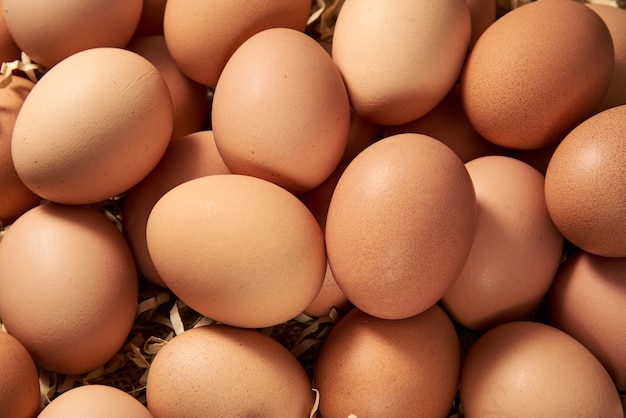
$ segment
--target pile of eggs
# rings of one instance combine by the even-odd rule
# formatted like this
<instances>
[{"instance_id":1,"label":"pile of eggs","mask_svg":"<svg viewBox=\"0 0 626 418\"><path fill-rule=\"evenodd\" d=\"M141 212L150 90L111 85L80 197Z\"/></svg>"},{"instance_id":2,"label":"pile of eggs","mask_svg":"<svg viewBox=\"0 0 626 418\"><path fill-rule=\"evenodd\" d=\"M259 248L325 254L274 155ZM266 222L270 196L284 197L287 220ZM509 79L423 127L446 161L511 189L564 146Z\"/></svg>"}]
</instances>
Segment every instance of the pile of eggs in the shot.
<instances>
[{"instance_id":1,"label":"pile of eggs","mask_svg":"<svg viewBox=\"0 0 626 418\"><path fill-rule=\"evenodd\" d=\"M605 1L539 0L516 7L496 19L496 0L346 0L342 1L72 0L1 0L0 59L6 63L29 58L41 72L15 70L0 91L0 321L0 414L15 417L184 417L229 416L312 417L581 416L624 417L620 394L626 390L626 329L620 321L626 314L626 12ZM112 385L80 385L42 403L37 371L79 376L104 365L123 347L136 318L140 281L165 289L194 311L216 322L177 333L155 354L147 377L145 403ZM258 330L285 323L301 314L320 317L339 311L340 316L316 355L313 377L281 341ZM100 208L112 198L124 203L120 219L109 219ZM320 13L334 34L325 38L314 28Z\"/></svg>"}]
</instances>

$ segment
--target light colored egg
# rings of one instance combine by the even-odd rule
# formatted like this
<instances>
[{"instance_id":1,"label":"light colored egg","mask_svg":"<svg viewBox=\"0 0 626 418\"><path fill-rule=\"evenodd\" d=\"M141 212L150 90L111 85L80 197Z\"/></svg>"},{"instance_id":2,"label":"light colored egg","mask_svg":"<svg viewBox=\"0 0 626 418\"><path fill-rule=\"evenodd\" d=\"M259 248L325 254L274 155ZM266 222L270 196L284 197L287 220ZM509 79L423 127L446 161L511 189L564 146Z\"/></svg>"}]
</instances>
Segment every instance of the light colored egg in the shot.
<instances>
[{"instance_id":1,"label":"light colored egg","mask_svg":"<svg viewBox=\"0 0 626 418\"><path fill-rule=\"evenodd\" d=\"M571 416L623 418L623 410L618 392L607 372L595 356L574 338L555 328L538 322L514 321L496 327L481 336L470 349L462 366L460 382L460 399L465 417L508 416L512 413L519 418L546 416Z\"/></svg>"},{"instance_id":2,"label":"light colored egg","mask_svg":"<svg viewBox=\"0 0 626 418\"><path fill-rule=\"evenodd\" d=\"M313 407L314 399L310 381L303 367L292 354L275 340L259 331L219 325L211 325L188 330L169 341L157 354L153 360L147 382L146 392L148 407L155 417L224 417L247 416L288 417L308 417Z\"/></svg>"},{"instance_id":3,"label":"light colored egg","mask_svg":"<svg viewBox=\"0 0 626 418\"><path fill-rule=\"evenodd\" d=\"M148 219L146 232L148 251L156 269L167 286L184 302L198 312L217 321L236 326L255 328L275 325L291 319L300 314L313 299L321 287L326 267L323 234L315 218L302 202L284 189L270 182L253 177L235 174L222 174L202 177L188 181L170 190L155 204Z\"/></svg>"},{"instance_id":4,"label":"light colored egg","mask_svg":"<svg viewBox=\"0 0 626 418\"><path fill-rule=\"evenodd\" d=\"M471 25L469 9L465 0L456 0L443 2L404 0L393 2L345 0L340 10L334 30L332 45L332 55L346 82L352 106L362 116L382 125L407 123L422 116L436 106L454 85L460 73L470 40Z\"/></svg>"},{"instance_id":5,"label":"light colored egg","mask_svg":"<svg viewBox=\"0 0 626 418\"><path fill-rule=\"evenodd\" d=\"M452 150L437 140L426 135L407 133L388 137L374 143L357 155L346 168L336 186L329 205L325 232L328 260L336 281L351 302L360 309L371 315L387 319L400 319L415 315L429 308L441 298L459 274L469 254L476 224L476 197L470 177L462 162Z\"/></svg>"},{"instance_id":6,"label":"light colored egg","mask_svg":"<svg viewBox=\"0 0 626 418\"><path fill-rule=\"evenodd\" d=\"M26 52L32 60L45 67L50 68L65 58L77 52L96 47L124 47L131 38L139 22L143 4L143 0L112 0L105 3L95 0L67 0L61 3L51 0L3 0L2 9L7 26L13 38L22 51Z\"/></svg>"},{"instance_id":7,"label":"light colored egg","mask_svg":"<svg viewBox=\"0 0 626 418\"><path fill-rule=\"evenodd\" d=\"M571 129L587 117L597 108L607 89L612 75L614 58L613 46L609 30L597 14L581 3L567 0L543 0L525 4L512 10L496 21L485 30L468 55L460 81L462 101L470 121L477 131L488 140L505 147L519 149L536 149L556 143Z\"/></svg>"},{"instance_id":8,"label":"light colored egg","mask_svg":"<svg viewBox=\"0 0 626 418\"><path fill-rule=\"evenodd\" d=\"M315 375L315 386L320 392L320 414L326 418L345 418L353 414L359 417L392 417L442 417L447 416L457 391L460 369L460 345L452 323L440 307L436 305L417 316L400 320L385 320L372 317L357 309L352 310L340 320L324 342L316 364Z\"/></svg>"},{"instance_id":9,"label":"light colored egg","mask_svg":"<svg viewBox=\"0 0 626 418\"><path fill-rule=\"evenodd\" d=\"M276 183L297 195L317 186L329 176L339 163L345 151L350 125L350 106L343 80L333 61L321 45L307 35L293 29L275 28L263 31L253 36L241 45L228 61L216 86L212 107L212 126L218 148L226 164L233 173L255 176Z\"/></svg>"},{"instance_id":10,"label":"light colored egg","mask_svg":"<svg viewBox=\"0 0 626 418\"><path fill-rule=\"evenodd\" d=\"M307 0L284 1L280 0L231 0L227 2L216 0L167 0L164 17L164 33L168 48L173 58L184 73L197 82L214 88L226 63L237 48L251 36L263 30L276 27L289 28L304 32L311 8L311 2Z\"/></svg>"},{"instance_id":11,"label":"light colored egg","mask_svg":"<svg viewBox=\"0 0 626 418\"><path fill-rule=\"evenodd\" d=\"M148 60L133 52L118 48L95 48L79 52L65 59L50 70L35 85L23 103L14 126L11 144L12 158L18 175L29 189L48 200L69 204L85 204L94 203L122 193L143 179L156 165L165 151L171 136L173 120L172 102L167 84L157 69Z\"/></svg>"},{"instance_id":12,"label":"light colored egg","mask_svg":"<svg viewBox=\"0 0 626 418\"><path fill-rule=\"evenodd\" d=\"M0 376L0 410L4 416L15 418L31 418L37 415L40 409L40 392L38 371L32 358L24 346L14 337L6 332L0 331Z\"/></svg>"},{"instance_id":13,"label":"light colored egg","mask_svg":"<svg viewBox=\"0 0 626 418\"><path fill-rule=\"evenodd\" d=\"M0 244L0 316L6 329L26 347L38 365L50 371L71 375L90 372L112 358L124 343L134 321L138 295L137 273L130 250L119 230L102 214L94 209L82 206L66 206L47 202L30 210L18 218L6 232Z\"/></svg>"}]
</instances>

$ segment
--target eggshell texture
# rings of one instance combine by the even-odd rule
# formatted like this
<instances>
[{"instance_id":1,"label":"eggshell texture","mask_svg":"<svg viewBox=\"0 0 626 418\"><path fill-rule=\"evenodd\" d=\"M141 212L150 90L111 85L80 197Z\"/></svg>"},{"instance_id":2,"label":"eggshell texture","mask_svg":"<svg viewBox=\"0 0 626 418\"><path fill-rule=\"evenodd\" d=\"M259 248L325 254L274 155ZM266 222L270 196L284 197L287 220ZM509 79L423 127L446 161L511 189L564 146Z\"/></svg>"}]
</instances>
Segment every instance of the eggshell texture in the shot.
<instances>
[{"instance_id":1,"label":"eggshell texture","mask_svg":"<svg viewBox=\"0 0 626 418\"><path fill-rule=\"evenodd\" d=\"M523 319L538 306L550 287L562 258L564 238L554 225L547 210L544 195L544 177L536 170L524 162L506 156L487 156L467 162L466 166L474 186L478 206L476 231L469 256L463 270L443 297L442 302L448 313L459 323L469 328L484 330L505 322Z\"/></svg>"},{"instance_id":2,"label":"eggshell texture","mask_svg":"<svg viewBox=\"0 0 626 418\"><path fill-rule=\"evenodd\" d=\"M153 416L141 402L129 394L115 387L98 384L91 384L76 387L62 393L43 409L38 418L82 418L86 417L95 418L153 418Z\"/></svg>"},{"instance_id":3,"label":"eggshell texture","mask_svg":"<svg viewBox=\"0 0 626 418\"><path fill-rule=\"evenodd\" d=\"M53 203L46 203L30 210L15 221L5 234L0 244L0 316L7 331L18 339L32 355L36 364L50 371L71 375L89 372L107 362L124 343L134 320L138 295L137 273L130 251L119 230L97 210L81 206L65 206Z\"/></svg>"},{"instance_id":4,"label":"eggshell texture","mask_svg":"<svg viewBox=\"0 0 626 418\"><path fill-rule=\"evenodd\" d=\"M171 135L173 122L172 103L167 85L160 73L148 60L133 52L117 48L95 48L74 54L48 71L42 79L36 83L24 102L16 120L12 136L11 151L16 171L27 187L45 199L68 204L87 204L97 202L124 192L145 177L156 165L165 151Z\"/></svg>"},{"instance_id":5,"label":"eggshell texture","mask_svg":"<svg viewBox=\"0 0 626 418\"><path fill-rule=\"evenodd\" d=\"M147 223L147 245L153 263L166 285L184 302L198 312L217 321L236 326L255 328L275 325L296 317L313 299L321 287L326 267L323 234L314 216L296 197L273 183L253 177L234 174L224 174L203 177L185 182L166 193L154 206Z\"/></svg>"},{"instance_id":6,"label":"eggshell texture","mask_svg":"<svg viewBox=\"0 0 626 418\"><path fill-rule=\"evenodd\" d=\"M612 38L614 49L614 69L612 74L612 78L606 93L597 111L598 112L612 107L626 104L626 10L604 4L587 3L586 5L599 15L607 26Z\"/></svg>"},{"instance_id":7,"label":"eggshell texture","mask_svg":"<svg viewBox=\"0 0 626 418\"><path fill-rule=\"evenodd\" d=\"M359 154L347 167L338 182L329 205L325 231L328 260L337 283L354 305L371 315L387 319L398 319L410 317L428 309L442 297L460 273L470 251L476 223L476 197L470 177L462 162L452 150L434 138L425 135L408 133L387 137L371 145Z\"/></svg>"},{"instance_id":8,"label":"eggshell texture","mask_svg":"<svg viewBox=\"0 0 626 418\"><path fill-rule=\"evenodd\" d=\"M529 3L514 9L500 18L485 30L468 55L460 83L462 100L470 121L477 131L487 139L501 146L518 149L540 148L558 142L575 126L593 113L601 101L610 83L614 62L613 44L607 27L597 14L581 3L568 0L544 0Z\"/></svg>"},{"instance_id":9,"label":"eggshell texture","mask_svg":"<svg viewBox=\"0 0 626 418\"><path fill-rule=\"evenodd\" d=\"M212 126L218 148L227 166L235 173L250 175L274 182L296 194L305 192L317 186L328 177L337 166L345 151L350 124L350 106L343 80L333 61L321 45L307 35L293 29L275 28L263 31L253 36L241 45L226 64L215 90L212 107Z\"/></svg>"},{"instance_id":10,"label":"eggshell texture","mask_svg":"<svg viewBox=\"0 0 626 418\"><path fill-rule=\"evenodd\" d=\"M551 326L535 322L516 321L507 323L492 329L478 339L470 349L462 367L460 383L460 398L465 417L508 416L513 411L518 418L547 416L624 417L619 395L608 374L595 356L574 338Z\"/></svg>"},{"instance_id":11,"label":"eggshell texture","mask_svg":"<svg viewBox=\"0 0 626 418\"><path fill-rule=\"evenodd\" d=\"M465 0L438 2L426 0L402 0L391 2L372 0L346 0L338 14L333 36L332 55L345 80L353 107L361 115L381 125L389 125L407 123L422 116L436 106L454 85L460 73L470 41L471 25L469 9Z\"/></svg>"},{"instance_id":12,"label":"eggshell texture","mask_svg":"<svg viewBox=\"0 0 626 418\"><path fill-rule=\"evenodd\" d=\"M156 202L168 191L180 184L192 179L215 174L226 174L231 173L223 162L216 147L212 131L198 131L171 141L163 157L153 171L144 179L126 193L122 216L122 229L132 251L139 270L148 280L162 287L166 286L153 264L148 251L146 239L146 227L149 215Z\"/></svg>"},{"instance_id":13,"label":"eggshell texture","mask_svg":"<svg viewBox=\"0 0 626 418\"><path fill-rule=\"evenodd\" d=\"M344 418L350 415L378 417L442 417L447 416L457 391L460 368L460 346L453 324L437 305L414 317L391 321L372 317L355 308L338 322L323 344L316 364L315 375L315 385L320 394L319 413L326 418Z\"/></svg>"},{"instance_id":14,"label":"eggshell texture","mask_svg":"<svg viewBox=\"0 0 626 418\"><path fill-rule=\"evenodd\" d=\"M623 355L626 349L626 333L623 326L623 319L626 315L626 283L624 279L626 272L626 259L601 257L579 250L565 261L557 275L548 300L549 323L569 334L586 346L603 363L619 390L626 390L626 360Z\"/></svg>"},{"instance_id":15,"label":"eggshell texture","mask_svg":"<svg viewBox=\"0 0 626 418\"><path fill-rule=\"evenodd\" d=\"M203 129L208 116L208 100L206 87L190 79L182 73L170 55L163 36L153 35L133 39L125 48L137 53L147 59L157 68L167 84L172 97L174 116L171 137L178 138Z\"/></svg>"},{"instance_id":16,"label":"eggshell texture","mask_svg":"<svg viewBox=\"0 0 626 418\"><path fill-rule=\"evenodd\" d=\"M2 0L4 18L10 33L21 50L27 53L32 60L45 67L50 68L65 58L77 52L96 47L124 47L132 37L140 18L143 4L143 0L112 0L105 2L94 0L65 0L61 2L53 0Z\"/></svg>"},{"instance_id":17,"label":"eggshell texture","mask_svg":"<svg viewBox=\"0 0 626 418\"><path fill-rule=\"evenodd\" d=\"M313 394L310 381L304 369L294 356L275 340L259 331L219 325L211 325L188 330L169 341L157 354L153 360L148 378L146 390L148 407L155 418L210 417L258 416L277 417L308 417L313 407Z\"/></svg>"},{"instance_id":18,"label":"eggshell texture","mask_svg":"<svg viewBox=\"0 0 626 418\"><path fill-rule=\"evenodd\" d=\"M601 256L620 257L626 256L626 235L622 233L626 227L626 203L623 198L626 187L626 104L606 110L591 117L579 125L566 136L554 152L548 166L545 181L545 196L548 209L555 224L567 240L587 251Z\"/></svg>"},{"instance_id":19,"label":"eggshell texture","mask_svg":"<svg viewBox=\"0 0 626 418\"><path fill-rule=\"evenodd\" d=\"M296 0L286 2L282 0L233 0L226 2L219 0L167 0L164 17L164 33L167 45L173 58L184 73L197 82L214 88L226 63L237 48L251 36L266 29L279 27L289 28L303 32L305 30L311 7L311 0Z\"/></svg>"},{"instance_id":20,"label":"eggshell texture","mask_svg":"<svg viewBox=\"0 0 626 418\"><path fill-rule=\"evenodd\" d=\"M15 418L33 418L39 413L40 405L40 392L38 371L32 358L24 346L14 337L0 330L0 374L2 378L0 382L0 410L4 416Z\"/></svg>"},{"instance_id":21,"label":"eggshell texture","mask_svg":"<svg viewBox=\"0 0 626 418\"><path fill-rule=\"evenodd\" d=\"M25 99L33 87L34 83L27 79L14 76L10 84L0 90L0 188L2 195L0 202L0 224L7 225L29 209L37 205L41 199L26 186L19 177L15 169L11 155L11 141L14 125L19 111Z\"/></svg>"}]
</instances>

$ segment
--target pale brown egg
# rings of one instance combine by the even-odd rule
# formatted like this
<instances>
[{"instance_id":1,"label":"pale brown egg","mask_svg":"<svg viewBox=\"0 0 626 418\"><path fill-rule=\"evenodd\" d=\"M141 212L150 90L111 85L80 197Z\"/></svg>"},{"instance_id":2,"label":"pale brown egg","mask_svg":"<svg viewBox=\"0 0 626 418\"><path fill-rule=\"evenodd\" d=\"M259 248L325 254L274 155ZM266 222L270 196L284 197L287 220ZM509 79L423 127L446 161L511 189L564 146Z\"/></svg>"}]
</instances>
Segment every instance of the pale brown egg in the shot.
<instances>
[{"instance_id":1,"label":"pale brown egg","mask_svg":"<svg viewBox=\"0 0 626 418\"><path fill-rule=\"evenodd\" d=\"M169 341L157 354L153 360L148 377L146 389L148 408L155 417L219 417L252 416L275 417L309 417L314 403L314 397L310 380L301 364L289 351L272 338L256 330L237 328L224 325L210 325L188 330Z\"/></svg>"},{"instance_id":2,"label":"pale brown egg","mask_svg":"<svg viewBox=\"0 0 626 418\"><path fill-rule=\"evenodd\" d=\"M0 202L0 225L7 225L12 222L19 216L39 203L41 198L28 188L19 177L14 166L11 154L11 141L14 125L19 111L25 99L35 84L26 78L14 76L10 84L0 90L0 188L2 195Z\"/></svg>"},{"instance_id":3,"label":"pale brown egg","mask_svg":"<svg viewBox=\"0 0 626 418\"><path fill-rule=\"evenodd\" d=\"M146 234L149 253L156 269L165 283L184 303L205 316L230 325L254 328L271 326L290 320L302 312L313 299L321 287L326 267L323 234L315 218L302 202L286 190L268 181L253 177L235 174L223 174L202 177L185 182L167 192L155 205L148 218Z\"/></svg>"},{"instance_id":4,"label":"pale brown egg","mask_svg":"<svg viewBox=\"0 0 626 418\"><path fill-rule=\"evenodd\" d=\"M90 372L112 358L124 343L134 321L138 295L137 273L130 250L119 230L101 213L94 209L81 206L66 206L47 202L30 210L18 218L6 232L0 244L0 316L7 331L20 341L32 355L36 364L50 371L71 375Z\"/></svg>"},{"instance_id":5,"label":"pale brown egg","mask_svg":"<svg viewBox=\"0 0 626 418\"><path fill-rule=\"evenodd\" d=\"M361 1L346 0L340 9L334 29L332 45L332 56L340 70L347 86L352 106L362 116L382 125L407 123L422 116L434 108L455 84L461 70L470 40L471 24L469 9L465 0L457 0L442 2L426 0L404 0L393 2L370 0Z\"/></svg>"},{"instance_id":6,"label":"pale brown egg","mask_svg":"<svg viewBox=\"0 0 626 418\"><path fill-rule=\"evenodd\" d=\"M545 196L548 209L554 223L568 241L582 249L601 256L620 257L626 256L626 236L623 232L626 227L626 203L623 198L626 184L626 148L623 140L626 135L626 104L608 109L591 117L580 124L563 139L551 157L546 173L545 182Z\"/></svg>"},{"instance_id":7,"label":"pale brown egg","mask_svg":"<svg viewBox=\"0 0 626 418\"><path fill-rule=\"evenodd\" d=\"M230 172L223 162L216 147L212 131L200 131L186 135L181 138L172 140L162 159L151 173L138 184L127 192L122 215L122 230L133 252L134 257L139 270L148 280L162 287L166 286L153 264L148 251L146 240L146 226L150 212L160 197L174 187L188 180L214 174L226 174Z\"/></svg>"},{"instance_id":8,"label":"pale brown egg","mask_svg":"<svg viewBox=\"0 0 626 418\"><path fill-rule=\"evenodd\" d=\"M353 304L370 315L388 319L400 319L415 315L429 308L440 299L458 276L469 254L476 224L476 197L470 177L462 162L452 150L434 138L425 135L408 133L391 136L375 142L356 156L346 168L336 186L329 206L325 232L328 260L337 283Z\"/></svg>"},{"instance_id":9,"label":"pale brown egg","mask_svg":"<svg viewBox=\"0 0 626 418\"><path fill-rule=\"evenodd\" d=\"M139 54L121 48L94 48L79 52L65 59L50 70L35 85L23 103L14 126L11 144L12 157L17 173L27 187L45 199L67 204L89 204L104 200L124 192L144 178L156 165L165 151L170 140L173 121L172 103L168 87L157 68Z\"/></svg>"},{"instance_id":10,"label":"pale brown egg","mask_svg":"<svg viewBox=\"0 0 626 418\"><path fill-rule=\"evenodd\" d=\"M317 361L315 371L315 386L320 392L319 412L325 418L345 418L353 414L360 417L446 417L457 392L461 361L459 341L452 323L439 306L435 305L419 315L401 320L386 320L372 317L355 308L340 320L324 342Z\"/></svg>"},{"instance_id":11,"label":"pale brown egg","mask_svg":"<svg viewBox=\"0 0 626 418\"><path fill-rule=\"evenodd\" d=\"M96 47L113 47L122 48L128 43L137 27L142 12L143 0L113 0L106 2L95 0L67 0L61 3L53 0L2 0L2 10L8 29L16 43L32 60L45 67L50 68L65 58L77 52Z\"/></svg>"},{"instance_id":12,"label":"pale brown egg","mask_svg":"<svg viewBox=\"0 0 626 418\"><path fill-rule=\"evenodd\" d=\"M289 28L304 32L311 8L311 0L296 0L286 2L282 0L231 0L227 2L219 0L167 0L164 17L164 33L168 48L173 58L184 73L194 80L204 85L214 87L226 63L237 48L250 37L263 30L276 27Z\"/></svg>"},{"instance_id":13,"label":"pale brown egg","mask_svg":"<svg viewBox=\"0 0 626 418\"><path fill-rule=\"evenodd\" d=\"M0 330L0 377L0 410L3 416L14 418L33 418L40 412L40 392L38 371L32 358L24 346L13 336Z\"/></svg>"},{"instance_id":14,"label":"pale brown egg","mask_svg":"<svg viewBox=\"0 0 626 418\"><path fill-rule=\"evenodd\" d=\"M442 303L447 312L459 323L470 329L485 330L505 322L523 319L539 306L551 285L562 258L564 238L552 222L547 209L544 196L544 178L536 169L521 161L506 156L486 156L468 162L466 166L474 186L478 208L476 230L469 256L461 272L442 299Z\"/></svg>"},{"instance_id":15,"label":"pale brown egg","mask_svg":"<svg viewBox=\"0 0 626 418\"><path fill-rule=\"evenodd\" d=\"M566 0L543 0L525 4L512 10L497 20L485 30L468 55L460 81L462 101L470 121L477 131L488 140L505 147L517 149L535 149L557 143L574 127L595 111L609 86L614 64L613 44L608 28L596 13L579 2Z\"/></svg>"},{"instance_id":16,"label":"pale brown egg","mask_svg":"<svg viewBox=\"0 0 626 418\"><path fill-rule=\"evenodd\" d=\"M152 418L154 417L141 402L130 394L115 387L102 384L89 384L72 388L64 392L49 403L38 416L38 418Z\"/></svg>"},{"instance_id":17,"label":"pale brown egg","mask_svg":"<svg viewBox=\"0 0 626 418\"><path fill-rule=\"evenodd\" d=\"M619 394L609 375L595 356L574 338L555 328L539 322L517 321L507 323L494 328L481 336L470 349L462 366L460 382L460 401L466 418L491 416L495 417L512 416L523 418L574 416L589 417L624 418Z\"/></svg>"},{"instance_id":18,"label":"pale brown egg","mask_svg":"<svg viewBox=\"0 0 626 418\"><path fill-rule=\"evenodd\" d=\"M626 258L614 258L602 257L578 250L564 262L555 279L548 301L548 319L549 323L569 334L586 346L603 363L619 390L626 390L626 360L623 355L626 349L626 335L622 320L626 315Z\"/></svg>"},{"instance_id":19,"label":"pale brown egg","mask_svg":"<svg viewBox=\"0 0 626 418\"><path fill-rule=\"evenodd\" d=\"M333 61L320 44L302 32L285 28L276 28L263 31L246 40L231 57L224 69L215 89L212 107L212 126L218 148L226 164L233 173L255 176L275 183L296 194L303 193L317 186L329 176L342 159L346 147L350 123L350 106L347 93L341 76Z\"/></svg>"}]
</instances>

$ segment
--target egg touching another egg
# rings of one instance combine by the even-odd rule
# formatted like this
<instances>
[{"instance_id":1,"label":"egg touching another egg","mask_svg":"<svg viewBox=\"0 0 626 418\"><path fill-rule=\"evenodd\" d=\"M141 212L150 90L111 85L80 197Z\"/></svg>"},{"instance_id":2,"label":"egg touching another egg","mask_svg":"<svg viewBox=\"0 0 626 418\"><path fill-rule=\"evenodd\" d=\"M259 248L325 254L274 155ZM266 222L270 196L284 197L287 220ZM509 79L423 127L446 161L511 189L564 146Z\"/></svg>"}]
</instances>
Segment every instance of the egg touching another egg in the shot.
<instances>
[{"instance_id":1,"label":"egg touching another egg","mask_svg":"<svg viewBox=\"0 0 626 418\"><path fill-rule=\"evenodd\" d=\"M24 346L12 335L0 330L0 377L0 410L4 416L15 418L31 418L37 415L40 409L40 391L38 370L31 356Z\"/></svg>"}]
</instances>

